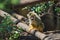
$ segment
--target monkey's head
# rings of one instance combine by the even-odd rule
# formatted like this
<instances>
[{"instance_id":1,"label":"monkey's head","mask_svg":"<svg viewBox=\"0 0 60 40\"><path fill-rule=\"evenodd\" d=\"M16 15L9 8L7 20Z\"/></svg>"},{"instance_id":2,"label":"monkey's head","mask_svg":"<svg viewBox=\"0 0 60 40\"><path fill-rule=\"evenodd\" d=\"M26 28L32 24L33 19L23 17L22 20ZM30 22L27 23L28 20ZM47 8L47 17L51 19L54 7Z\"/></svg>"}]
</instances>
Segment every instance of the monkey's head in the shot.
<instances>
[{"instance_id":1,"label":"monkey's head","mask_svg":"<svg viewBox=\"0 0 60 40\"><path fill-rule=\"evenodd\" d=\"M43 31L43 26L44 26L42 22L43 21L41 21L39 16L33 12L30 12L28 15L29 18L31 22L31 25L36 28L40 31Z\"/></svg>"}]
</instances>

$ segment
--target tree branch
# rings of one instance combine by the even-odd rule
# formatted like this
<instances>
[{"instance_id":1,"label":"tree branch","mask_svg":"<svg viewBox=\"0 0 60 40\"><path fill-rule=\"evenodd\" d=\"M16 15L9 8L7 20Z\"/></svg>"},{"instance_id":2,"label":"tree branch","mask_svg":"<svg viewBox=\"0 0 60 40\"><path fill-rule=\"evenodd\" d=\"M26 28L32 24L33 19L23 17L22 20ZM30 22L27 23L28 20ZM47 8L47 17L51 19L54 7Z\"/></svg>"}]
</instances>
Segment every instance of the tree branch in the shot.
<instances>
[{"instance_id":1,"label":"tree branch","mask_svg":"<svg viewBox=\"0 0 60 40\"><path fill-rule=\"evenodd\" d=\"M29 26L23 23L19 22L17 25L18 29L20 27L24 30L30 33L43 40L54 40L49 38L52 38L47 36L49 35L46 35L34 29L30 30L32 31L28 30L31 28ZM5 15L11 16L10 17L13 22L19 21L12 16L5 12L1 10L0 11L0 16L5 17L3 18L7 17Z\"/></svg>"}]
</instances>

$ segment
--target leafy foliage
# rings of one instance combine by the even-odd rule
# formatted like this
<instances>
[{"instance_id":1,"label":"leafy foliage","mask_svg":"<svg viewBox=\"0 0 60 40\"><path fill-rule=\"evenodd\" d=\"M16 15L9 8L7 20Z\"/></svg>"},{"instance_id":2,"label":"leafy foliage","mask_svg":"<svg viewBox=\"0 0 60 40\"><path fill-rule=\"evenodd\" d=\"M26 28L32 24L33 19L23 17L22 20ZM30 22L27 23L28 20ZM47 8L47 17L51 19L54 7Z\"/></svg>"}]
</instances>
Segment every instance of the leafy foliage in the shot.
<instances>
[{"instance_id":1,"label":"leafy foliage","mask_svg":"<svg viewBox=\"0 0 60 40\"><path fill-rule=\"evenodd\" d=\"M0 9L3 9L5 6L3 3L0 3Z\"/></svg>"},{"instance_id":2,"label":"leafy foliage","mask_svg":"<svg viewBox=\"0 0 60 40\"><path fill-rule=\"evenodd\" d=\"M8 38L8 40L14 40L20 36L20 34L23 30L21 28L17 28L14 23L12 22L9 16L6 16L6 18L5 18L1 21L1 24L0 24L0 33L2 35L2 37L0 37L0 39L3 39L3 36L4 38ZM7 35L7 34L9 34ZM5 37L5 36L7 36ZM4 36L3 35L4 35ZM5 40L5 39L4 40Z\"/></svg>"},{"instance_id":3,"label":"leafy foliage","mask_svg":"<svg viewBox=\"0 0 60 40\"><path fill-rule=\"evenodd\" d=\"M55 11L56 13L60 13L60 7L55 7Z\"/></svg>"},{"instance_id":4,"label":"leafy foliage","mask_svg":"<svg viewBox=\"0 0 60 40\"><path fill-rule=\"evenodd\" d=\"M38 14L43 13L41 12L46 12L48 8L54 4L54 1L47 1L49 2L45 2L37 4L34 6L30 6L32 7L28 6L23 9L28 9L29 11L33 11L37 13Z\"/></svg>"},{"instance_id":5,"label":"leafy foliage","mask_svg":"<svg viewBox=\"0 0 60 40\"><path fill-rule=\"evenodd\" d=\"M11 7L13 6L11 5L18 5L19 1L20 0L0 0L0 9L10 13L11 12L13 11Z\"/></svg>"}]
</instances>

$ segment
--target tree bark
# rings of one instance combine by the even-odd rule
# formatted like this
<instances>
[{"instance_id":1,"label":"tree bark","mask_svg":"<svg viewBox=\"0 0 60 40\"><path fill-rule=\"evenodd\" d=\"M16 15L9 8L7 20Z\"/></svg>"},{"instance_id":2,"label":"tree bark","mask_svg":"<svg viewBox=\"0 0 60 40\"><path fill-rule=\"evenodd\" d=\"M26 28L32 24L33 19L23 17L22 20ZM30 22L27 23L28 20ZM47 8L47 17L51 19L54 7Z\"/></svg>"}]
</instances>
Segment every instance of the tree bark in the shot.
<instances>
[{"instance_id":1,"label":"tree bark","mask_svg":"<svg viewBox=\"0 0 60 40\"><path fill-rule=\"evenodd\" d=\"M12 13L12 16L16 17L19 21L20 20L23 18L25 18L25 17L16 13Z\"/></svg>"},{"instance_id":2,"label":"tree bark","mask_svg":"<svg viewBox=\"0 0 60 40\"><path fill-rule=\"evenodd\" d=\"M40 0L20 0L20 4L25 4L35 2Z\"/></svg>"}]
</instances>

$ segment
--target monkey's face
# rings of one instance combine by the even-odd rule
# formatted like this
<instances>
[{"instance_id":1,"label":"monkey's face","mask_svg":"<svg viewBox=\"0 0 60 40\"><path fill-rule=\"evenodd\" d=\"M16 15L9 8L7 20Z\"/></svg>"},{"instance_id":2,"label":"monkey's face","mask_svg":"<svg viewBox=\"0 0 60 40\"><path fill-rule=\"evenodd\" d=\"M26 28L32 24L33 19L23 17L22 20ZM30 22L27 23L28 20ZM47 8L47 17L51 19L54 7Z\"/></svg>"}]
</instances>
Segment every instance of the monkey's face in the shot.
<instances>
[{"instance_id":1,"label":"monkey's face","mask_svg":"<svg viewBox=\"0 0 60 40\"><path fill-rule=\"evenodd\" d=\"M42 21L38 19L35 15L32 15L31 18L32 23L31 23L33 27L37 28L37 30L42 31L43 31L43 26Z\"/></svg>"}]
</instances>

